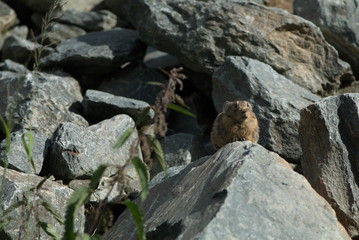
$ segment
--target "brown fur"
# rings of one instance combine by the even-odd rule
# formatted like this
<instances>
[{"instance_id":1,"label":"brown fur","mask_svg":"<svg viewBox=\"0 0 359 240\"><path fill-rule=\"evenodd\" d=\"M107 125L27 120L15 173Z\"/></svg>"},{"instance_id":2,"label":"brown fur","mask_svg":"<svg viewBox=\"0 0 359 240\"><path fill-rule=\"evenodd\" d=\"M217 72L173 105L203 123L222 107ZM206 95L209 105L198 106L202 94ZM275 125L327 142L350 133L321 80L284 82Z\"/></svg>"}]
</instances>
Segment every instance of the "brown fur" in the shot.
<instances>
[{"instance_id":1,"label":"brown fur","mask_svg":"<svg viewBox=\"0 0 359 240\"><path fill-rule=\"evenodd\" d=\"M217 117L214 122L211 135L211 139L216 148L220 148L228 143L236 141L251 141L257 144L259 137L259 128L258 121L255 114L252 110L250 103L246 101L235 101L231 102L227 101L224 105L223 110Z\"/></svg>"}]
</instances>

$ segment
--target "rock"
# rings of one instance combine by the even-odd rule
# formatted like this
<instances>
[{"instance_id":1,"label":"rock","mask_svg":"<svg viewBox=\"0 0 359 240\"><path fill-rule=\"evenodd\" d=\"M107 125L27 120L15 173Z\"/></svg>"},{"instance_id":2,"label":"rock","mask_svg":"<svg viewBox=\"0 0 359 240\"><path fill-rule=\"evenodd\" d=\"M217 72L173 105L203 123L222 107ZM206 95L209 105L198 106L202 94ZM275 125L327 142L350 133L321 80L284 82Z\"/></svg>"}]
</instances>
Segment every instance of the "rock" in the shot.
<instances>
[{"instance_id":1,"label":"rock","mask_svg":"<svg viewBox=\"0 0 359 240\"><path fill-rule=\"evenodd\" d=\"M211 74L214 70L224 62L225 57L230 55L250 57L266 63L292 81L308 89L314 93L327 94L338 89L342 82L350 82L354 80L349 65L338 64L338 55L336 50L326 42L318 27L310 22L279 9L270 8L250 2L240 2L236 0L208 1L186 0L176 0L162 1L142 0L134 1L120 0L118 2L122 15L133 24L138 31L142 40L149 45L173 55L177 57L190 68L194 70Z\"/></svg>"},{"instance_id":2,"label":"rock","mask_svg":"<svg viewBox=\"0 0 359 240\"><path fill-rule=\"evenodd\" d=\"M26 25L22 25L20 26L16 26L9 30L4 34L5 38L9 37L10 36L16 36L23 39L26 39L29 33L29 30L27 26Z\"/></svg>"},{"instance_id":3,"label":"rock","mask_svg":"<svg viewBox=\"0 0 359 240\"><path fill-rule=\"evenodd\" d=\"M116 15L111 12L107 10L103 10L91 12L80 11L76 10L68 10L63 13L63 15L57 20L61 23L72 25L79 27L88 31L99 31L108 30L114 28L117 24L117 19Z\"/></svg>"},{"instance_id":4,"label":"rock","mask_svg":"<svg viewBox=\"0 0 359 240\"><path fill-rule=\"evenodd\" d=\"M42 68L56 67L60 66L71 72L75 72L77 74L86 74L93 75L106 74L112 72L128 61L132 61L143 57L145 49L145 47L138 38L136 31L117 28L115 29L99 32L94 32L72 39L65 40L56 47L55 52L42 60Z\"/></svg>"},{"instance_id":5,"label":"rock","mask_svg":"<svg viewBox=\"0 0 359 240\"><path fill-rule=\"evenodd\" d=\"M13 219L8 223L0 235L1 239L53 239L43 231L38 224L41 221L47 224L55 230L60 237L64 230L64 225L59 223L55 218L42 204L44 202L51 204L58 215L65 219L65 214L69 198L74 191L63 185L47 180L41 186L37 191L35 188L44 178L33 175L21 173L10 169L7 169L5 178L3 174L5 170L0 166L0 175L2 179L4 178L6 188L2 187L2 194L4 194L0 206L2 210L7 210L11 205L25 201L29 201L29 206L23 205L13 210L5 217L1 220L6 220L7 216ZM85 218L83 205L79 210L74 222L75 231L78 231L81 235L84 231Z\"/></svg>"},{"instance_id":6,"label":"rock","mask_svg":"<svg viewBox=\"0 0 359 240\"><path fill-rule=\"evenodd\" d=\"M17 15L16 15L15 11L6 4L4 2L0 1L0 32L3 32L7 30L18 23Z\"/></svg>"},{"instance_id":7,"label":"rock","mask_svg":"<svg viewBox=\"0 0 359 240\"><path fill-rule=\"evenodd\" d=\"M212 96L217 112L221 112L222 107L225 101L244 100L251 103L259 121L260 127L260 133L259 144L272 151L274 151L290 162L299 162L302 154L298 133L298 128L300 117L300 110L305 107L320 99L320 98L279 74L268 65L253 59L243 57L228 57L223 66L219 68L213 75L213 87Z\"/></svg>"},{"instance_id":8,"label":"rock","mask_svg":"<svg viewBox=\"0 0 359 240\"><path fill-rule=\"evenodd\" d=\"M28 69L23 65L13 61L9 59L7 59L2 63L0 63L0 70L3 71L8 71L18 73L27 73L28 71Z\"/></svg>"},{"instance_id":9,"label":"rock","mask_svg":"<svg viewBox=\"0 0 359 240\"><path fill-rule=\"evenodd\" d=\"M359 94L345 94L339 96L329 97L307 107L301 111L301 118L299 128L299 135L303 151L302 164L304 174L315 190L329 202L335 210L339 220L344 226L353 238L358 237L359 233L359 189L357 180L359 165L359 101Z\"/></svg>"},{"instance_id":10,"label":"rock","mask_svg":"<svg viewBox=\"0 0 359 240\"><path fill-rule=\"evenodd\" d=\"M268 151L259 145L248 142L236 142L227 145L206 161L205 157L200 161L193 162L178 174L153 187L148 197L142 205L145 212L146 226L146 234L149 239L162 239L166 237L172 239L219 239L224 237L228 239L332 239L351 239L336 218L334 212L328 203L314 191L304 177L294 172L286 162L276 154ZM132 217L127 209L117 220L104 239L136 239L136 228Z\"/></svg>"},{"instance_id":11,"label":"rock","mask_svg":"<svg viewBox=\"0 0 359 240\"><path fill-rule=\"evenodd\" d=\"M119 73L111 77L104 80L102 84L98 88L99 90L110 93L115 95L144 101L152 105L154 104L157 95L163 88L149 83L153 82L166 83L167 80L164 75L153 69L146 68L143 64L135 64L133 67L131 63L131 66L129 66L124 69Z\"/></svg>"},{"instance_id":12,"label":"rock","mask_svg":"<svg viewBox=\"0 0 359 240\"><path fill-rule=\"evenodd\" d=\"M45 44L53 46L56 46L63 41L69 39L78 37L82 35L86 34L86 31L80 28L75 26L71 26L64 24L58 23L54 23L44 35L40 34L38 38L37 38L40 42L42 38Z\"/></svg>"},{"instance_id":13,"label":"rock","mask_svg":"<svg viewBox=\"0 0 359 240\"><path fill-rule=\"evenodd\" d=\"M17 87L20 83L20 75L16 73L5 71L0 71L0 116L5 118L5 114L9 98L13 95L16 90ZM1 124L0 124L1 127L3 125Z\"/></svg>"},{"instance_id":14,"label":"rock","mask_svg":"<svg viewBox=\"0 0 359 240\"><path fill-rule=\"evenodd\" d=\"M188 165L191 162L198 159L204 155L201 149L201 142L199 142L195 135L190 134L186 133L177 133L163 138L160 142L164 152L165 161L168 168L176 166ZM157 160L155 160L151 169L151 175L155 175L163 170L161 166Z\"/></svg>"},{"instance_id":15,"label":"rock","mask_svg":"<svg viewBox=\"0 0 359 240\"><path fill-rule=\"evenodd\" d=\"M117 167L126 165L129 169L132 165L127 162L134 156L138 156L142 158L138 148L134 147L137 141L137 133L136 129L126 141L123 146L118 149L114 148L116 142L124 133L128 128L134 128L134 122L128 115L117 115L117 116L86 128L72 123L65 123L61 124L54 134L52 141L51 152L48 164L51 174L61 179L90 178L96 169L101 165L109 165L109 171L103 176L108 177L117 172ZM132 167L127 173L134 177L130 182L137 185L138 179L135 171Z\"/></svg>"},{"instance_id":16,"label":"rock","mask_svg":"<svg viewBox=\"0 0 359 240\"><path fill-rule=\"evenodd\" d=\"M39 48L43 48L43 56L48 54L52 52L52 49L48 47L44 47L40 45L19 37L15 36L10 36L5 40L2 51L2 60L9 59L19 63L25 64L26 65L32 62L34 57L34 51Z\"/></svg>"},{"instance_id":17,"label":"rock","mask_svg":"<svg viewBox=\"0 0 359 240\"><path fill-rule=\"evenodd\" d=\"M293 0L266 0L266 1L265 5L267 6L279 8L286 10L290 13L293 13Z\"/></svg>"},{"instance_id":18,"label":"rock","mask_svg":"<svg viewBox=\"0 0 359 240\"><path fill-rule=\"evenodd\" d=\"M321 30L327 41L337 49L341 58L350 64L357 79L359 78L359 25L357 24L359 20L359 0L344 0L340 1L332 0L294 0L294 12L302 17L311 21L321 28Z\"/></svg>"},{"instance_id":19,"label":"rock","mask_svg":"<svg viewBox=\"0 0 359 240\"><path fill-rule=\"evenodd\" d=\"M11 141L10 150L7 154L6 149L7 142L5 138L0 144L0 162L1 166L5 166L6 163L9 163L8 167L15 170L27 173L39 174L42 168L44 159L47 153L48 149L47 137L41 134L42 133L29 132L22 130L10 134ZM31 134L33 141L33 148L31 152L33 161L35 166L35 170L30 162L29 157L25 150L25 147L22 142L22 137L23 135L29 147L32 144L26 134Z\"/></svg>"},{"instance_id":20,"label":"rock","mask_svg":"<svg viewBox=\"0 0 359 240\"><path fill-rule=\"evenodd\" d=\"M145 55L143 61L145 63L146 67L154 69L163 68L161 69L173 67L181 65L181 62L175 57L169 54L155 49L151 47L148 47Z\"/></svg>"},{"instance_id":21,"label":"rock","mask_svg":"<svg viewBox=\"0 0 359 240\"><path fill-rule=\"evenodd\" d=\"M74 79L70 77L63 77L37 72L31 72L24 75L12 75L18 77L11 81L17 84L13 89L13 93L8 102L5 114L6 118L13 121L15 130L22 129L28 129L43 134L47 137L51 137L53 133L60 123L65 122L72 122L82 126L88 126L87 121L79 115L71 111L74 104L83 100L78 82Z\"/></svg>"},{"instance_id":22,"label":"rock","mask_svg":"<svg viewBox=\"0 0 359 240\"><path fill-rule=\"evenodd\" d=\"M71 9L82 11L90 11L102 2L104 1L102 0L68 0L62 3L60 10L64 10L63 11ZM19 0L22 4L36 11L43 12L48 12L52 5L55 0Z\"/></svg>"},{"instance_id":23,"label":"rock","mask_svg":"<svg viewBox=\"0 0 359 240\"><path fill-rule=\"evenodd\" d=\"M349 86L345 87L341 89L340 88L340 92L339 90L340 94L351 93L359 93L359 81L355 81L354 83Z\"/></svg>"},{"instance_id":24,"label":"rock","mask_svg":"<svg viewBox=\"0 0 359 240\"><path fill-rule=\"evenodd\" d=\"M168 168L167 171L162 171L155 175L151 180L149 184L149 187L150 189L162 182L169 178L170 178L175 175L179 174L181 171L187 167L187 165L179 165L181 166L176 166Z\"/></svg>"},{"instance_id":25,"label":"rock","mask_svg":"<svg viewBox=\"0 0 359 240\"><path fill-rule=\"evenodd\" d=\"M154 116L154 110L150 109L146 116L142 116L143 112L150 107L148 103L138 100L113 95L105 92L93 90L87 90L85 94L83 102L84 114L90 118L95 121L101 121L106 119L111 118L119 114L126 114L130 116L133 120L137 122L141 117L144 117L143 121L140 126L148 124L153 120Z\"/></svg>"}]
</instances>

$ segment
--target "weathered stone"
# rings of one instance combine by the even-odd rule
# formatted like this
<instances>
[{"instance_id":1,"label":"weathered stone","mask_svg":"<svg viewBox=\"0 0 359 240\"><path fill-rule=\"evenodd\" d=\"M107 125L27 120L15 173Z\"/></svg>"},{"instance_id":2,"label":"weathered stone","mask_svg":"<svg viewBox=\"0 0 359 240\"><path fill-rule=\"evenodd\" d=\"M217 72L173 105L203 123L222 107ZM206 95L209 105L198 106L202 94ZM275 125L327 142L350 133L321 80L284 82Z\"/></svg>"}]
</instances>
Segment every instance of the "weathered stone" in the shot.
<instances>
[{"instance_id":1,"label":"weathered stone","mask_svg":"<svg viewBox=\"0 0 359 240\"><path fill-rule=\"evenodd\" d=\"M144 101L152 105L154 104L157 95L163 88L149 83L152 82L166 83L167 81L164 75L153 69L146 68L143 64L137 64L133 66L129 66L124 69L118 74L114 76L104 80L98 89L115 95Z\"/></svg>"},{"instance_id":2,"label":"weathered stone","mask_svg":"<svg viewBox=\"0 0 359 240\"><path fill-rule=\"evenodd\" d=\"M63 77L37 72L32 72L21 75L15 75L19 77L15 81L16 85L13 85L13 90L14 92L10 98L7 106L5 115L7 119L12 120L15 126L14 130L23 129L29 129L43 134L48 137L50 137L61 122L72 122L82 126L87 126L88 124L86 120L76 113L71 112L72 105L77 102L82 101L82 97L79 85L77 81L70 77Z\"/></svg>"},{"instance_id":3,"label":"weathered stone","mask_svg":"<svg viewBox=\"0 0 359 240\"><path fill-rule=\"evenodd\" d=\"M53 25L49 27L49 29L44 35L40 34L38 37L38 41L42 41L40 40L43 39L44 43L52 46L56 46L63 41L69 39L78 37L86 34L86 31L80 28L75 26L71 26L64 24L58 23L54 23Z\"/></svg>"},{"instance_id":4,"label":"weathered stone","mask_svg":"<svg viewBox=\"0 0 359 240\"><path fill-rule=\"evenodd\" d=\"M23 39L26 39L29 33L29 30L27 26L23 25L19 26L15 26L14 28L12 28L4 33L4 37L6 38L12 36L16 36Z\"/></svg>"},{"instance_id":5,"label":"weathered stone","mask_svg":"<svg viewBox=\"0 0 359 240\"><path fill-rule=\"evenodd\" d=\"M142 115L145 110L150 107L148 103L138 100L113 95L105 92L93 90L87 90L82 103L84 108L84 114L90 118L95 121L101 121L115 116L121 114L127 114L137 122ZM153 120L154 116L154 112L151 108L143 120L141 126L148 124Z\"/></svg>"},{"instance_id":6,"label":"weathered stone","mask_svg":"<svg viewBox=\"0 0 359 240\"><path fill-rule=\"evenodd\" d=\"M18 23L17 15L16 15L15 11L2 1L0 1L0 32L1 32L5 31Z\"/></svg>"},{"instance_id":7,"label":"weathered stone","mask_svg":"<svg viewBox=\"0 0 359 240\"><path fill-rule=\"evenodd\" d=\"M265 5L267 6L279 8L286 10L291 13L293 12L293 0L265 0Z\"/></svg>"},{"instance_id":8,"label":"weathered stone","mask_svg":"<svg viewBox=\"0 0 359 240\"><path fill-rule=\"evenodd\" d=\"M20 74L15 73L6 71L0 71L0 116L4 118L9 99L14 93L16 90L17 86L21 85L20 84ZM3 125L1 124L0 124L1 127Z\"/></svg>"},{"instance_id":9,"label":"weathered stone","mask_svg":"<svg viewBox=\"0 0 359 240\"><path fill-rule=\"evenodd\" d=\"M3 71L8 71L18 73L24 73L28 72L28 69L23 65L13 61L9 59L7 59L2 63L0 63L0 70Z\"/></svg>"},{"instance_id":10,"label":"weathered stone","mask_svg":"<svg viewBox=\"0 0 359 240\"><path fill-rule=\"evenodd\" d=\"M91 12L80 11L76 10L68 10L63 13L63 15L57 20L61 23L72 25L79 27L88 31L100 31L107 30L111 29L115 27L117 23L117 16L111 12L107 10L103 10Z\"/></svg>"},{"instance_id":11,"label":"weathered stone","mask_svg":"<svg viewBox=\"0 0 359 240\"><path fill-rule=\"evenodd\" d=\"M335 0L294 0L294 13L311 21L321 28L321 30L327 41L337 49L341 58L350 64L357 79L359 78L359 27L358 23L359 19L359 0L343 0L339 1Z\"/></svg>"},{"instance_id":12,"label":"weathered stone","mask_svg":"<svg viewBox=\"0 0 359 240\"><path fill-rule=\"evenodd\" d=\"M300 110L305 107L320 99L320 98L284 77L273 70L270 66L256 60L243 57L228 57L224 65L217 70L213 76L213 90L212 95L215 106L218 112L221 112L223 105L226 101L242 100L249 101L252 105L260 124L260 135L259 144L272 151L275 151L287 160L293 162L299 162L302 154L298 133L298 128L300 117Z\"/></svg>"},{"instance_id":13,"label":"weathered stone","mask_svg":"<svg viewBox=\"0 0 359 240\"><path fill-rule=\"evenodd\" d=\"M192 158L192 151L194 138L195 136L191 134L185 133L177 133L179 134L175 134L165 137L162 141L161 139L161 144L164 151L165 156L165 160L167 164L168 167L178 166L182 165L186 165L188 164L193 160L197 160Z\"/></svg>"},{"instance_id":14,"label":"weathered stone","mask_svg":"<svg viewBox=\"0 0 359 240\"><path fill-rule=\"evenodd\" d=\"M59 215L64 219L68 202L73 190L63 185L47 180L37 190L37 186L45 179L34 175L21 173L7 168L6 176L3 176L4 169L0 166L0 173L1 179L5 178L1 185L2 189L1 193L3 197L0 206L2 211L7 210L13 204L27 201L29 206L24 205L13 210L5 217L1 220L6 220L7 216L12 218L9 223L0 234L0 239L35 239L48 240L53 239L42 230L39 225L40 221L45 223L54 228L56 233L61 236L64 231L64 225L59 223L55 218L41 203L45 202L51 205ZM74 227L80 234L84 232L85 217L83 205L79 211L78 215L74 219Z\"/></svg>"},{"instance_id":15,"label":"weathered stone","mask_svg":"<svg viewBox=\"0 0 359 240\"><path fill-rule=\"evenodd\" d=\"M6 150L7 142L5 138L0 144L0 165L5 166L6 163L8 163L8 167L15 170L27 173L39 174L42 168L45 156L46 156L48 148L47 137L41 134L42 133L29 132L22 130L14 132L10 134L11 141L10 150L7 154ZM30 147L31 143L29 137L25 134L30 134L33 140L33 147L31 153L32 158L35 168L34 169L30 161L29 155L26 152L24 144L23 146L22 138L23 134L25 140Z\"/></svg>"},{"instance_id":16,"label":"weathered stone","mask_svg":"<svg viewBox=\"0 0 359 240\"><path fill-rule=\"evenodd\" d=\"M90 178L96 169L101 165L110 165L109 170L104 176L110 176L116 172L118 166L125 166L133 155L141 157L138 148L134 147L137 140L137 134L136 129L119 149L114 148L116 142L124 133L128 129L134 127L134 122L128 115L117 115L117 116L86 128L72 123L62 123L54 134L49 161L49 165L50 173L62 179L86 178ZM139 181L134 169L130 169L128 172L135 176L130 181L135 184Z\"/></svg>"},{"instance_id":17,"label":"weathered stone","mask_svg":"<svg viewBox=\"0 0 359 240\"><path fill-rule=\"evenodd\" d=\"M245 2L234 0L212 0L208 1L190 0L175 0L163 1L141 0L132 1L118 0L123 15L134 25L139 32L141 39L149 45L178 57L184 63L190 68L202 72L211 73L224 62L225 57L230 55L237 56L246 56L266 63L292 81L314 92L323 94L338 89L342 82L349 82L354 80L349 65L338 64L338 55L336 50L326 42L318 27L310 22L279 9L270 8L250 2Z\"/></svg>"},{"instance_id":18,"label":"weathered stone","mask_svg":"<svg viewBox=\"0 0 359 240\"><path fill-rule=\"evenodd\" d=\"M42 67L46 68L51 67L62 67L71 72L75 72L77 74L104 74L109 73L119 68L124 63L143 57L145 51L145 47L139 39L136 31L117 28L115 29L99 32L93 32L73 39L69 39L64 41L56 47L55 52L47 57L42 59Z\"/></svg>"},{"instance_id":19,"label":"weathered stone","mask_svg":"<svg viewBox=\"0 0 359 240\"><path fill-rule=\"evenodd\" d=\"M203 159L192 163L178 174L154 186L150 191L149 196L142 205L145 212L146 230L148 239L162 239L166 237L172 239L221 239L224 235L226 239L313 239L324 240L351 239L338 222L333 211L328 203L314 191L304 177L294 172L286 162L276 154L268 151L259 145L248 142L236 142L227 145L207 160ZM136 239L136 229L131 214L127 210L117 221L104 239Z\"/></svg>"},{"instance_id":20,"label":"weathered stone","mask_svg":"<svg viewBox=\"0 0 359 240\"><path fill-rule=\"evenodd\" d=\"M303 151L302 164L304 174L315 190L332 204L332 206L336 211L339 221L344 225L352 237L358 237L359 233L359 190L357 178L359 173L359 134L359 94L346 94L334 97L329 97L307 107L301 111L301 117L299 129L300 138Z\"/></svg>"},{"instance_id":21,"label":"weathered stone","mask_svg":"<svg viewBox=\"0 0 359 240\"><path fill-rule=\"evenodd\" d=\"M32 42L17 36L9 36L5 41L3 45L2 54L2 60L9 59L19 63L26 64L30 63L33 60L34 54L35 49L39 48L43 48L43 54L46 55L52 52L53 51L51 48L47 47L43 47L38 44Z\"/></svg>"},{"instance_id":22,"label":"weathered stone","mask_svg":"<svg viewBox=\"0 0 359 240\"><path fill-rule=\"evenodd\" d=\"M68 0L63 2L60 9L64 11L67 10L73 9L81 11L90 11L102 2L104 1L102 0ZM55 0L17 0L26 6L36 11L42 12L46 12L49 11Z\"/></svg>"},{"instance_id":23,"label":"weathered stone","mask_svg":"<svg viewBox=\"0 0 359 240\"><path fill-rule=\"evenodd\" d=\"M175 57L169 54L155 49L151 47L148 47L145 55L143 61L148 68L156 69L160 68L164 69L165 68L173 67L181 65L181 62Z\"/></svg>"},{"instance_id":24,"label":"weathered stone","mask_svg":"<svg viewBox=\"0 0 359 240\"><path fill-rule=\"evenodd\" d=\"M124 17L124 12L122 8L123 8L123 3L117 0L105 0L105 2L108 8L113 12L121 16L122 17ZM252 0L250 1L256 2L260 4L264 4L267 0ZM247 0L242 0L245 1Z\"/></svg>"}]
</instances>

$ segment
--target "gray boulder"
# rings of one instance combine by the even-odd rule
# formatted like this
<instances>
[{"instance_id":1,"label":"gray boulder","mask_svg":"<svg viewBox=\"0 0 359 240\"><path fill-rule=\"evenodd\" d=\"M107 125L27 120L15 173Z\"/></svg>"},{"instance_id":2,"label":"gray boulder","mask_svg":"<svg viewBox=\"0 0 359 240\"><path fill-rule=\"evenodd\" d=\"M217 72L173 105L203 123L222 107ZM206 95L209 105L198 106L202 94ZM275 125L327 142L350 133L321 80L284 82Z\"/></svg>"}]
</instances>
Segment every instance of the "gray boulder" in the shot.
<instances>
[{"instance_id":1,"label":"gray boulder","mask_svg":"<svg viewBox=\"0 0 359 240\"><path fill-rule=\"evenodd\" d=\"M65 40L78 37L86 34L86 31L80 28L75 26L71 26L64 24L58 23L54 23L54 24L50 26L47 32L43 34L40 34L37 38L39 42L42 41L46 44L53 46L56 46Z\"/></svg>"},{"instance_id":2,"label":"gray boulder","mask_svg":"<svg viewBox=\"0 0 359 240\"><path fill-rule=\"evenodd\" d=\"M358 23L359 19L359 0L343 0L339 1L335 0L294 0L294 13L300 16L311 21L321 28L321 30L327 41L331 44L338 50L340 57L350 64L357 79L359 78L359 27Z\"/></svg>"},{"instance_id":3,"label":"gray boulder","mask_svg":"<svg viewBox=\"0 0 359 240\"><path fill-rule=\"evenodd\" d=\"M339 62L337 51L326 42L318 27L310 22L281 10L274 8L270 8L250 2L246 2L235 0L212 0L208 1L190 0L175 0L163 1L141 0L133 1L119 0L118 4L122 15L134 25L143 41L159 50L167 52L177 57L190 68L202 72L211 73L224 62L225 57L230 55L250 57L266 63L292 81L315 93L323 94L337 90L343 82L350 82L354 80L349 65Z\"/></svg>"},{"instance_id":4,"label":"gray boulder","mask_svg":"<svg viewBox=\"0 0 359 240\"><path fill-rule=\"evenodd\" d=\"M0 1L0 32L6 31L7 30L18 23L17 15L16 15L15 11L2 1Z\"/></svg>"},{"instance_id":5,"label":"gray boulder","mask_svg":"<svg viewBox=\"0 0 359 240\"><path fill-rule=\"evenodd\" d=\"M7 71L0 71L0 116L4 117L8 103L9 99L14 93L15 92L17 87L21 84L20 74L15 73ZM1 124L0 124L1 127L3 125Z\"/></svg>"},{"instance_id":6,"label":"gray boulder","mask_svg":"<svg viewBox=\"0 0 359 240\"><path fill-rule=\"evenodd\" d=\"M9 59L6 59L4 62L0 63L0 70L3 71L8 71L16 73L27 73L28 71L28 69L23 65L13 61Z\"/></svg>"},{"instance_id":7,"label":"gray boulder","mask_svg":"<svg viewBox=\"0 0 359 240\"><path fill-rule=\"evenodd\" d=\"M117 16L108 10L104 10L89 12L74 10L66 10L63 14L58 20L60 23L77 26L87 31L99 31L108 30L114 28L117 24Z\"/></svg>"},{"instance_id":8,"label":"gray boulder","mask_svg":"<svg viewBox=\"0 0 359 240\"><path fill-rule=\"evenodd\" d=\"M119 114L126 114L130 116L133 120L137 122L142 115L145 110L150 107L148 103L138 100L113 95L105 92L93 90L87 90L84 97L82 104L84 109L84 114L93 120L97 121L101 121L106 119L111 118ZM148 124L153 120L154 116L154 110L150 109L140 126Z\"/></svg>"},{"instance_id":9,"label":"gray boulder","mask_svg":"<svg viewBox=\"0 0 359 240\"><path fill-rule=\"evenodd\" d=\"M114 149L115 144L127 129L134 128L134 121L128 115L117 115L117 116L86 128L72 123L65 123L61 124L54 134L52 141L50 156L48 164L49 164L50 173L62 179L86 178L90 178L96 169L101 165L108 165L109 167L104 176L108 177L117 172L117 167L128 166L129 170L127 171L133 184L137 184L138 178L134 169L128 161L135 156L142 157L136 145L138 140L137 131L135 130L120 149Z\"/></svg>"},{"instance_id":10,"label":"gray boulder","mask_svg":"<svg viewBox=\"0 0 359 240\"><path fill-rule=\"evenodd\" d=\"M40 228L40 221L45 223L52 227L60 237L64 231L64 225L59 223L55 218L42 204L44 202L51 204L58 215L65 219L65 215L68 202L73 190L65 186L49 180L46 180L39 189L36 188L40 182L45 179L34 175L21 173L7 168L6 175L3 177L4 169L0 166L0 177L4 180L1 193L3 197L0 206L2 210L7 210L12 205L21 201L28 202L28 206L23 205L13 210L5 217L1 220L5 220L9 217L12 218L9 223L0 234L0 239L33 239L48 240L53 239ZM85 217L83 205L79 210L78 214L74 219L74 227L80 234L84 232Z\"/></svg>"},{"instance_id":11,"label":"gray boulder","mask_svg":"<svg viewBox=\"0 0 359 240\"><path fill-rule=\"evenodd\" d=\"M73 9L81 11L90 11L98 5L104 1L102 0L65 0L61 6L60 10L66 11L65 10ZM49 11L55 0L18 0L18 3L19 2L27 7L36 11L42 12L46 12Z\"/></svg>"},{"instance_id":12,"label":"gray boulder","mask_svg":"<svg viewBox=\"0 0 359 240\"><path fill-rule=\"evenodd\" d=\"M27 65L33 61L34 55L34 51L39 48L43 48L43 56L47 55L53 51L52 49L48 47L44 47L38 44L22 38L17 36L11 36L7 38L6 39L3 45L2 54L2 60L9 59L14 61L20 63Z\"/></svg>"},{"instance_id":13,"label":"gray boulder","mask_svg":"<svg viewBox=\"0 0 359 240\"><path fill-rule=\"evenodd\" d=\"M144 101L152 105L154 104L157 95L163 88L149 83L153 82L166 83L167 81L164 75L157 71L153 69L149 69L142 64L136 64L133 66L129 66L124 69L119 73L109 78L105 78L98 88L99 90L110 93L115 95Z\"/></svg>"},{"instance_id":14,"label":"gray boulder","mask_svg":"<svg viewBox=\"0 0 359 240\"><path fill-rule=\"evenodd\" d=\"M245 100L251 103L259 121L260 127L260 136L259 143L266 148L279 154L287 160L295 163L299 162L302 154L298 133L298 128L300 116L300 110L305 107L320 99L319 97L289 80L275 71L268 65L253 59L242 57L228 57L223 66L217 69L213 76L213 88L212 95L215 107L221 113L224 101Z\"/></svg>"},{"instance_id":15,"label":"gray boulder","mask_svg":"<svg viewBox=\"0 0 359 240\"><path fill-rule=\"evenodd\" d=\"M177 66L181 65L181 62L175 57L167 53L157 50L156 49L152 47L148 47L145 55L143 61L145 63L146 67L154 69L162 68L163 69Z\"/></svg>"},{"instance_id":16,"label":"gray boulder","mask_svg":"<svg viewBox=\"0 0 359 240\"><path fill-rule=\"evenodd\" d=\"M146 234L149 239L239 239L307 239L326 240L351 239L340 225L329 204L313 190L304 177L294 172L286 162L276 154L268 151L259 145L248 142L235 142L225 146L209 159L204 158L191 164L179 173L154 186L150 191L149 196L143 204L146 223ZM116 222L104 239L136 239L136 228L132 217L127 210Z\"/></svg>"},{"instance_id":17,"label":"gray boulder","mask_svg":"<svg viewBox=\"0 0 359 240\"><path fill-rule=\"evenodd\" d=\"M94 32L72 39L65 40L57 46L54 53L42 59L42 68L57 67L62 67L71 72L75 72L77 74L83 74L96 75L110 73L119 68L124 63L137 59L142 58L145 52L145 47L138 38L137 32L132 30L116 28L115 29L99 32Z\"/></svg>"},{"instance_id":18,"label":"gray boulder","mask_svg":"<svg viewBox=\"0 0 359 240\"><path fill-rule=\"evenodd\" d=\"M83 101L79 85L77 81L70 77L63 77L37 72L30 72L26 74L18 74L16 78L11 81L13 94L8 100L6 107L5 115L8 120L13 121L16 130L21 129L26 129L43 134L47 137L51 137L53 133L60 123L65 122L72 122L82 126L88 126L87 121L79 115L71 111L73 105L77 102Z\"/></svg>"},{"instance_id":19,"label":"gray boulder","mask_svg":"<svg viewBox=\"0 0 359 240\"><path fill-rule=\"evenodd\" d=\"M22 130L14 132L10 134L11 141L11 145L10 150L7 154L6 150L7 142L5 138L0 144L0 165L4 167L7 163L9 168L26 173L39 174L42 169L43 163L46 156L48 150L48 146L47 137L40 133L30 132ZM29 139L25 134L31 134L33 141L33 149L31 153L33 161L35 166L35 171L32 166L28 155L22 142L22 138L23 134L27 143L29 145L31 144Z\"/></svg>"},{"instance_id":20,"label":"gray boulder","mask_svg":"<svg viewBox=\"0 0 359 240\"><path fill-rule=\"evenodd\" d=\"M205 155L204 151L202 148L203 142L198 139L200 138L192 134L184 133L177 133L163 138L160 142L164 152L164 156L166 164L168 168L179 166L187 165L193 161L194 161ZM159 162L155 159L151 168L151 176L155 176L159 172L163 171L162 167Z\"/></svg>"},{"instance_id":21,"label":"gray boulder","mask_svg":"<svg viewBox=\"0 0 359 240\"><path fill-rule=\"evenodd\" d=\"M299 129L300 139L303 151L302 164L304 174L315 190L329 202L335 210L339 220L346 228L352 237L359 237L359 188L357 178L359 174L359 134L359 94L345 94L334 97L329 97L307 107L301 111L301 117Z\"/></svg>"}]
</instances>

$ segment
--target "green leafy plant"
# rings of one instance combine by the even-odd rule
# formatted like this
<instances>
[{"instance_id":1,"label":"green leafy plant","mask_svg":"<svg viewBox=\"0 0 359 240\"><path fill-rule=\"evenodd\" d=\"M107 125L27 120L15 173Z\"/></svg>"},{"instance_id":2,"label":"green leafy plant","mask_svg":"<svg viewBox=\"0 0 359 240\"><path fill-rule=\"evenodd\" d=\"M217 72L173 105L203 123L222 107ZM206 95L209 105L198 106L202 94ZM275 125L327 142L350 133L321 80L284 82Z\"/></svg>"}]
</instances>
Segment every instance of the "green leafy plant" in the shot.
<instances>
[{"instance_id":1,"label":"green leafy plant","mask_svg":"<svg viewBox=\"0 0 359 240\"><path fill-rule=\"evenodd\" d=\"M65 217L65 231L63 236L63 240L74 240L79 238L86 239L98 239L98 236L89 236L88 234L84 234L81 236L75 231L75 227L74 223L77 215L81 207L86 204L89 200L92 193L96 190L102 176L107 166L101 165L94 173L92 177L89 185L81 188L75 191L72 195L69 200Z\"/></svg>"}]
</instances>

